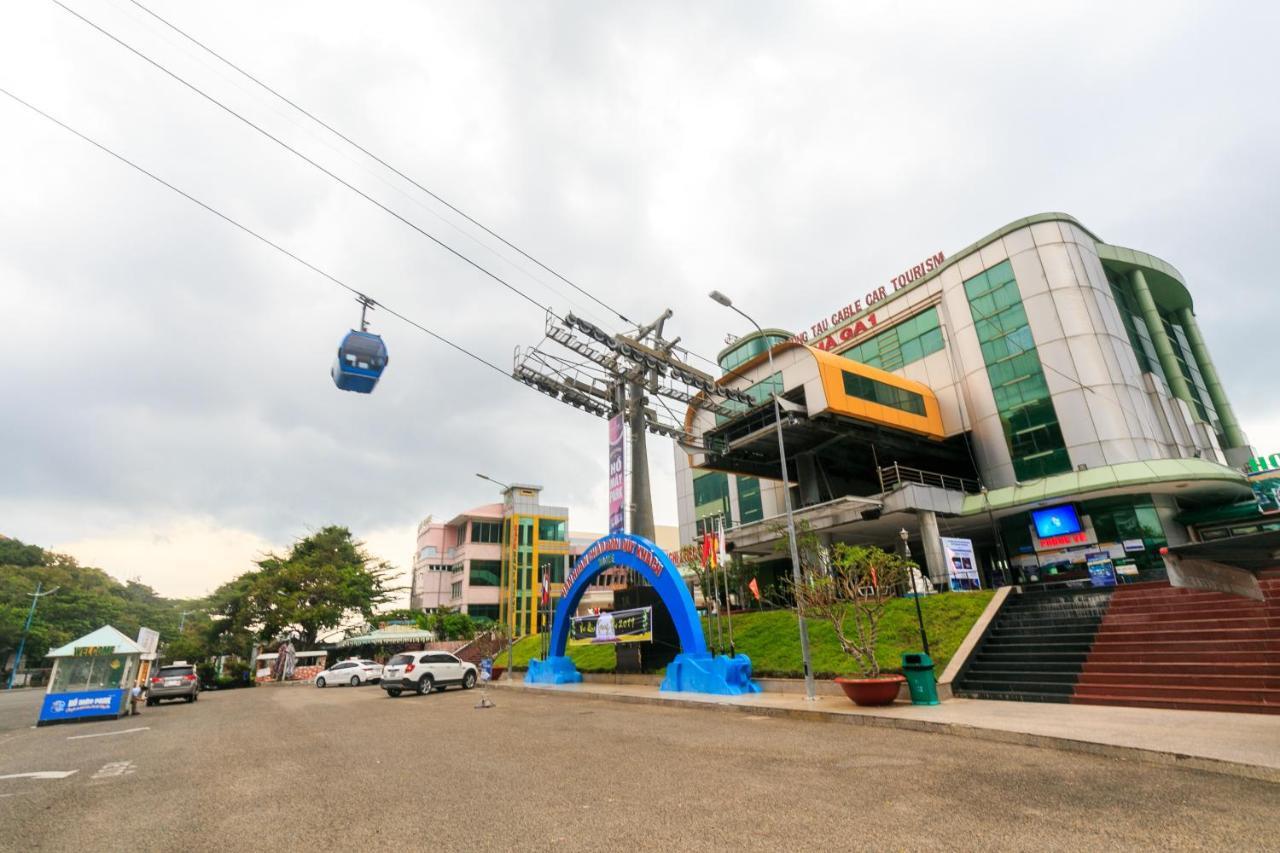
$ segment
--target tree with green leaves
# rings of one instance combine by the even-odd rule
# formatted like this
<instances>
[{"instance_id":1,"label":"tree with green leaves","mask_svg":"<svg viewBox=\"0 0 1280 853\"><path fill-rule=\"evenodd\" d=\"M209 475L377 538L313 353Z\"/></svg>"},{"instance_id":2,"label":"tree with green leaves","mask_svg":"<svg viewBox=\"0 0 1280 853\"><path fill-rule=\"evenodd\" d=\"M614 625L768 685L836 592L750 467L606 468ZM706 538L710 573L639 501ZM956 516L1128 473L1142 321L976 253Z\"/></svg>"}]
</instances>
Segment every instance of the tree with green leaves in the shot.
<instances>
[{"instance_id":1,"label":"tree with green leaves","mask_svg":"<svg viewBox=\"0 0 1280 853\"><path fill-rule=\"evenodd\" d=\"M217 615L220 635L251 633L259 639L268 641L295 631L304 646L314 646L319 635L338 626L355 613L372 620L378 607L389 602L400 589L387 585L394 567L369 555L346 527L328 526L295 543L285 555L270 553L257 562L258 569L247 573L220 587L211 598L212 612Z\"/></svg>"}]
</instances>

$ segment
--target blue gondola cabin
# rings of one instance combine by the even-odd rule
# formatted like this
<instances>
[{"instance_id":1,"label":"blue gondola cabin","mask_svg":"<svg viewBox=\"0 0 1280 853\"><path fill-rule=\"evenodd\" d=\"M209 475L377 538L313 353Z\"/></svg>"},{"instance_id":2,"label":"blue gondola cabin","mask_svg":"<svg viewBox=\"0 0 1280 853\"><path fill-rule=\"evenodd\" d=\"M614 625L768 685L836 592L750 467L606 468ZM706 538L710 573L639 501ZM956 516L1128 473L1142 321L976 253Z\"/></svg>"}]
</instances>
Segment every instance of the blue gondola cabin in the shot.
<instances>
[{"instance_id":1,"label":"blue gondola cabin","mask_svg":"<svg viewBox=\"0 0 1280 853\"><path fill-rule=\"evenodd\" d=\"M336 360L331 370L331 375L336 386L340 389L360 393L372 393L388 362L388 351L380 336L362 331L351 330L343 339L339 347Z\"/></svg>"}]
</instances>

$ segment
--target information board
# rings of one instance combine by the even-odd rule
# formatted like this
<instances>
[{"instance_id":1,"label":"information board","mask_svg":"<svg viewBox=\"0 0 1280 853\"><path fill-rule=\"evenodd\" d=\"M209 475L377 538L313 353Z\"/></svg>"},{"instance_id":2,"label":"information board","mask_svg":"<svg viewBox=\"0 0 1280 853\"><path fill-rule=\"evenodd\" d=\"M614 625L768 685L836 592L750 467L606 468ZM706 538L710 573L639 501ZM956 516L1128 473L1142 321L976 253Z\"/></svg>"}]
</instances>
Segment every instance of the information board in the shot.
<instances>
[{"instance_id":1,"label":"information board","mask_svg":"<svg viewBox=\"0 0 1280 853\"><path fill-rule=\"evenodd\" d=\"M965 591L982 589L972 540L961 538L941 537L941 541L951 590L956 591Z\"/></svg>"}]
</instances>

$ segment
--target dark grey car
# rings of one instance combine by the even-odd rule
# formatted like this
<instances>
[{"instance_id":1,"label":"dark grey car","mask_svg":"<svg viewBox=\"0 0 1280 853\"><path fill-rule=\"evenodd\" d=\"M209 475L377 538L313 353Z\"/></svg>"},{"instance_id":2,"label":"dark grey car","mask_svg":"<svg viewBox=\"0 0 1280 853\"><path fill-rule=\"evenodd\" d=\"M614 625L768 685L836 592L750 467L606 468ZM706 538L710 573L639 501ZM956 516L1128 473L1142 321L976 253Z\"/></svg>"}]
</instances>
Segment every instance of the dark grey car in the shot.
<instances>
[{"instance_id":1,"label":"dark grey car","mask_svg":"<svg viewBox=\"0 0 1280 853\"><path fill-rule=\"evenodd\" d=\"M182 663L175 664L164 666L153 672L148 685L147 705L151 706L163 699L184 699L188 702L197 701L199 692L199 682L194 665Z\"/></svg>"}]
</instances>

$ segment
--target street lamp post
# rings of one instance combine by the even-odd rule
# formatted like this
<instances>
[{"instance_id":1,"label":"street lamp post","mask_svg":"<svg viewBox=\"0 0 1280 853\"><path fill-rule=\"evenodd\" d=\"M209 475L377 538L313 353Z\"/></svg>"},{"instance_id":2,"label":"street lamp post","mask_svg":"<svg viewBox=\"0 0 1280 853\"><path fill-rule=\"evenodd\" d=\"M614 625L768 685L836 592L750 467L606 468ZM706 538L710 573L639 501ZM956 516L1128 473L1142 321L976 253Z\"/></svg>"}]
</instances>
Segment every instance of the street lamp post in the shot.
<instances>
[{"instance_id":1,"label":"street lamp post","mask_svg":"<svg viewBox=\"0 0 1280 853\"><path fill-rule=\"evenodd\" d=\"M916 569L908 568L911 579L912 590L924 654L929 655L929 646L920 603L920 597L916 585ZM899 530L899 535L902 545L904 558L909 560L911 556L908 541L909 535L905 528Z\"/></svg>"},{"instance_id":2,"label":"street lamp post","mask_svg":"<svg viewBox=\"0 0 1280 853\"><path fill-rule=\"evenodd\" d=\"M793 580L796 590L796 607L805 681L806 699L813 702L816 696L806 620L803 609L800 589L803 582L801 574L796 531L790 494L789 479L782 426L782 409L777 393L773 391L771 395L774 405L776 430L779 449L785 512L786 512ZM771 380L775 372L772 350L761 327L755 320L733 304L730 298L718 290L713 290L709 295L712 300L736 312L755 327L764 343L768 360Z\"/></svg>"},{"instance_id":3,"label":"street lamp post","mask_svg":"<svg viewBox=\"0 0 1280 853\"><path fill-rule=\"evenodd\" d=\"M25 622L21 639L16 654L13 667L5 690L11 690L22 658L28 633L31 626L38 602L41 597L53 594L60 588L55 587L45 592L41 592L42 582L38 580L36 592L27 594L34 598Z\"/></svg>"},{"instance_id":4,"label":"street lamp post","mask_svg":"<svg viewBox=\"0 0 1280 853\"><path fill-rule=\"evenodd\" d=\"M508 662L506 670L508 680L514 680L513 655L515 636L514 602L509 595L508 607L512 615L508 638ZM511 486L482 473L476 473L475 476L479 478L501 486L505 491L509 491Z\"/></svg>"}]
</instances>

